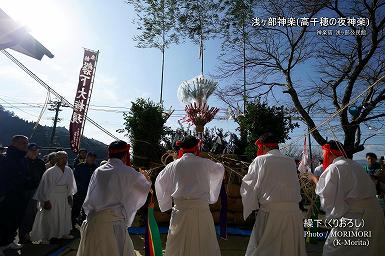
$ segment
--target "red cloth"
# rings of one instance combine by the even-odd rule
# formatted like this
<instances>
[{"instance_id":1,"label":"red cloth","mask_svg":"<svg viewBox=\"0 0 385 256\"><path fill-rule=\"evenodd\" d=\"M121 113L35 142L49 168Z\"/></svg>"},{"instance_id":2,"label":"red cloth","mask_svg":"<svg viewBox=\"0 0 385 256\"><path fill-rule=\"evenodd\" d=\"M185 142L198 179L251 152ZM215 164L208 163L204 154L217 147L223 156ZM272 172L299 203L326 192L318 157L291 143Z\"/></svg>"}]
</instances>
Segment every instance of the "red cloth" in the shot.
<instances>
[{"instance_id":1,"label":"red cloth","mask_svg":"<svg viewBox=\"0 0 385 256\"><path fill-rule=\"evenodd\" d=\"M189 153L193 153L198 156L199 156L199 149L198 145L192 148L186 148L188 149L183 148L179 149L178 154L178 159L182 157L184 155L182 154Z\"/></svg>"},{"instance_id":2,"label":"red cloth","mask_svg":"<svg viewBox=\"0 0 385 256\"><path fill-rule=\"evenodd\" d=\"M265 146L271 148L276 148L278 147L278 143L264 143L259 140L258 139L255 143L255 146L256 144L258 148L257 152L257 156L265 155L263 153L263 148L261 147Z\"/></svg>"},{"instance_id":3,"label":"red cloth","mask_svg":"<svg viewBox=\"0 0 385 256\"><path fill-rule=\"evenodd\" d=\"M130 159L130 154L129 149L130 151L130 146L128 143L127 146L125 148L117 149L108 149L108 153L111 154L122 153L127 152L127 153L123 161L127 166L131 166Z\"/></svg>"},{"instance_id":4,"label":"red cloth","mask_svg":"<svg viewBox=\"0 0 385 256\"><path fill-rule=\"evenodd\" d=\"M189 153L193 153L197 156L201 155L200 154L200 149L201 141L199 141L199 143L195 146L191 148L181 148L179 149L177 158L179 159L180 158L184 155L182 154ZM181 141L177 141L176 144L178 147L181 143Z\"/></svg>"},{"instance_id":5,"label":"red cloth","mask_svg":"<svg viewBox=\"0 0 385 256\"><path fill-rule=\"evenodd\" d=\"M330 157L334 155L334 156L338 157L343 156L345 156L345 154L344 152L339 150L335 150L331 149L329 144L326 144L322 146L322 149L325 151L323 155L324 160L323 161L323 169L326 170L327 168L332 162L330 159Z\"/></svg>"}]
</instances>

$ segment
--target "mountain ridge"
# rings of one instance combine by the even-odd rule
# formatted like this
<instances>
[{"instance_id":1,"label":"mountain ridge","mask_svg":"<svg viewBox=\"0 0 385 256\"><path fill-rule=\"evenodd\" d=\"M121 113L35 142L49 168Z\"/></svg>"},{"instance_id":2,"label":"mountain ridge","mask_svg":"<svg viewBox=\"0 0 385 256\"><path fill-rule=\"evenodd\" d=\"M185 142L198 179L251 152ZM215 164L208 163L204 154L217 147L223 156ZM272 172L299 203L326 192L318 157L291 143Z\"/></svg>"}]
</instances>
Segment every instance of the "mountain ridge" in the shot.
<instances>
[{"instance_id":1,"label":"mountain ridge","mask_svg":"<svg viewBox=\"0 0 385 256\"><path fill-rule=\"evenodd\" d=\"M12 136L19 134L31 137L31 136L35 123L27 121L18 117L15 113L8 111L0 104L0 145L7 146L10 144ZM45 155L56 150L49 150L50 146L50 142L52 127L39 125L33 133L32 139L30 139L30 142L37 143L41 148L41 156ZM55 135L53 148L61 149L65 149L69 156L69 164L71 165L76 155L70 149L69 131L64 127L57 127ZM107 145L94 139L85 137L82 137L81 147L93 152L97 154L97 161L99 162L107 158Z\"/></svg>"}]
</instances>

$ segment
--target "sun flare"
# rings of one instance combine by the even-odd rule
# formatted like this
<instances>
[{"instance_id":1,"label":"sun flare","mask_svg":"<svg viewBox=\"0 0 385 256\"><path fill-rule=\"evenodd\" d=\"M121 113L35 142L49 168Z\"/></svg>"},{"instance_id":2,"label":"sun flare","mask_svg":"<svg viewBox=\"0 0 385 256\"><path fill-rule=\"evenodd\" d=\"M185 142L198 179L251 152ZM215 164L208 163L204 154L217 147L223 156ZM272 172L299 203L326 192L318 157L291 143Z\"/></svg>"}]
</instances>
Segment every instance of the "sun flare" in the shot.
<instances>
[{"instance_id":1,"label":"sun flare","mask_svg":"<svg viewBox=\"0 0 385 256\"><path fill-rule=\"evenodd\" d=\"M1 8L18 23L22 26L26 27L29 32L37 39L43 43L52 44L60 43L63 40L68 36L68 25L69 23L64 11L61 7L59 1L45 0L37 0L33 1L27 0L2 0L0 8Z\"/></svg>"}]
</instances>

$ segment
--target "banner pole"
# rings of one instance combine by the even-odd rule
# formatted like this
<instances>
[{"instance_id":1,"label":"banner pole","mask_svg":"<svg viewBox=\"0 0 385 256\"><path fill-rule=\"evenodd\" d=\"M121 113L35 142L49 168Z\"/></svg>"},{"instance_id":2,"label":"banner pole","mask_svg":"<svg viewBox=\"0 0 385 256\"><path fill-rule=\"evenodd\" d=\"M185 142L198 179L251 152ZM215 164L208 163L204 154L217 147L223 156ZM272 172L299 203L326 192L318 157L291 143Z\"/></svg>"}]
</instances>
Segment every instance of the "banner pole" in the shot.
<instances>
[{"instance_id":1,"label":"banner pole","mask_svg":"<svg viewBox=\"0 0 385 256\"><path fill-rule=\"evenodd\" d=\"M90 104L92 93L94 82L94 81L96 74L96 66L97 66L99 50L94 53L96 53L96 57L95 64L93 68L93 74L92 79L90 85L89 95L85 110L85 114L84 115L82 127L79 140L79 146L78 151L81 147L81 142L83 135L85 124L86 118L87 120L88 109ZM85 50L95 52L89 49L85 48L84 48Z\"/></svg>"},{"instance_id":2,"label":"banner pole","mask_svg":"<svg viewBox=\"0 0 385 256\"><path fill-rule=\"evenodd\" d=\"M70 139L71 147L74 152L78 152L80 148L81 141L84 131L85 121L88 119L87 114L89 108L94 81L98 56L99 51L95 51L84 48L83 61L82 66L80 70L79 79L76 96L75 97L75 102L73 105L73 113L71 118L70 127Z\"/></svg>"}]
</instances>

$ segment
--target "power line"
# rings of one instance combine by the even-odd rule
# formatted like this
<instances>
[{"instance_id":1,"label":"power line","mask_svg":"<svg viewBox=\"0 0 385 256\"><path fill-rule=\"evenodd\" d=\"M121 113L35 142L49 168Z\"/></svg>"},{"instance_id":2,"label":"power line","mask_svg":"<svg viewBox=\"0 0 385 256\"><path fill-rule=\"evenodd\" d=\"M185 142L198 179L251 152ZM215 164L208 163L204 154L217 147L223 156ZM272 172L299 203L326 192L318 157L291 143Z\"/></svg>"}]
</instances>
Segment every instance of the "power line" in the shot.
<instances>
[{"instance_id":1,"label":"power line","mask_svg":"<svg viewBox=\"0 0 385 256\"><path fill-rule=\"evenodd\" d=\"M121 114L126 113L129 111L127 110L116 110L121 108L116 106L114 107L110 107L113 109L103 108L98 108L103 106L101 106L89 105L92 106L88 109L91 111L95 111L113 113ZM41 108L45 105L42 103L9 103L8 105L4 104L2 104L2 105L7 107L9 105L18 109L21 110L21 108ZM315 122L319 122L324 120L326 115L321 116L323 115L316 116L318 115L312 115L312 120ZM182 117L186 115L183 113L175 113L170 116L178 116ZM385 113L384 111L373 111L370 113L375 114L380 114ZM385 119L385 117L380 117L375 120L372 120L373 122ZM294 119L292 120L301 119L297 121L304 121L299 117L293 117ZM223 117L216 117L219 119L223 119L227 117L225 116ZM220 112L222 111L218 112L221 114L226 114L226 112ZM338 122L339 124L339 120L334 120L334 122ZM183 111L185 110L181 110L179 111Z\"/></svg>"},{"instance_id":2,"label":"power line","mask_svg":"<svg viewBox=\"0 0 385 256\"><path fill-rule=\"evenodd\" d=\"M54 90L47 84L25 66L13 56L5 50L1 50L1 52L13 62L26 73L46 89L50 93L51 93L56 96L59 100L63 102L67 105L71 107L73 110L74 106L74 105ZM86 115L86 120L88 121L105 133L116 140L120 139L114 135L96 122L87 116Z\"/></svg>"},{"instance_id":3,"label":"power line","mask_svg":"<svg viewBox=\"0 0 385 256\"><path fill-rule=\"evenodd\" d=\"M71 103L55 91L38 77L21 63L15 58L5 50L0 51L9 58L13 62L41 85L46 88L48 92L52 93L59 99L70 106L72 108L74 107ZM373 87L385 77L385 75L367 88L360 94L356 97L331 115L318 125L308 131L305 136L312 133L318 129L323 125L333 120L338 114L344 110L349 106L354 103L361 97L365 94L364 93ZM86 119L98 128L104 132L108 135L115 139L119 139L117 137L105 129L87 116ZM303 137L303 135L297 138L294 142L297 141ZM219 118L219 120L223 120L225 118Z\"/></svg>"},{"instance_id":4,"label":"power line","mask_svg":"<svg viewBox=\"0 0 385 256\"><path fill-rule=\"evenodd\" d=\"M24 113L28 115L31 115L37 118L39 117L35 115L25 111L18 107L13 105L5 100L1 98L0 99L1 100L4 102L5 102L10 105L14 107L14 108L19 110Z\"/></svg>"}]
</instances>

